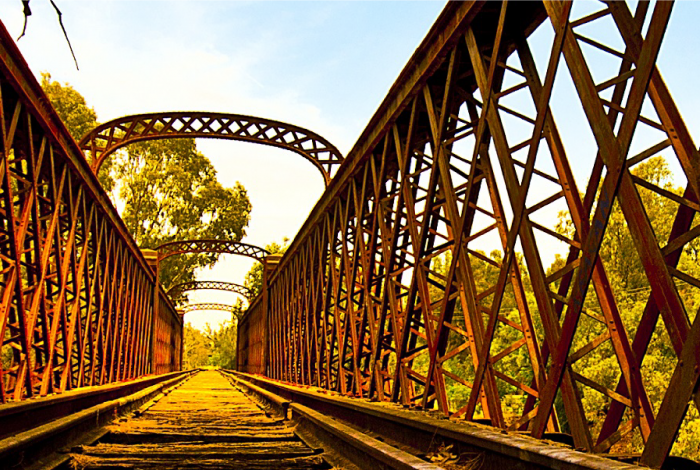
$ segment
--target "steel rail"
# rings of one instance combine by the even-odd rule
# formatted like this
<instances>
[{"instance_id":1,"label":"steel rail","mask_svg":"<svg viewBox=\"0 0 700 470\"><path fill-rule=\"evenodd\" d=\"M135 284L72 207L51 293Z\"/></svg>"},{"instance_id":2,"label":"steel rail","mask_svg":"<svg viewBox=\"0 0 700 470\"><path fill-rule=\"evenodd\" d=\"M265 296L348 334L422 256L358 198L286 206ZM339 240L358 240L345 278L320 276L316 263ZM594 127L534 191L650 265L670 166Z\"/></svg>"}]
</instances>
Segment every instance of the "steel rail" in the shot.
<instances>
[{"instance_id":1,"label":"steel rail","mask_svg":"<svg viewBox=\"0 0 700 470\"><path fill-rule=\"evenodd\" d=\"M90 387L84 387L59 394L0 405L0 439L11 436L54 420L102 403L127 396L158 383L180 376L184 372L173 372L155 376L148 376L131 381Z\"/></svg>"},{"instance_id":2,"label":"steel rail","mask_svg":"<svg viewBox=\"0 0 700 470\"><path fill-rule=\"evenodd\" d=\"M49 397L37 403L29 402L17 407L5 405L9 411L2 419L12 421L18 419L24 411L29 411L27 415L40 420L32 423L26 423L19 433L6 433L3 428L3 437L0 441L0 461L9 468L32 468L36 466L43 468L54 468L68 460L68 455L60 450L88 440L95 440L100 434L99 428L109 423L121 415L139 407L167 388L174 387L191 376L192 371L184 371L147 378L136 382L132 382L90 390L79 391L67 397ZM10 423L11 428L17 425Z\"/></svg>"},{"instance_id":3,"label":"steel rail","mask_svg":"<svg viewBox=\"0 0 700 470\"><path fill-rule=\"evenodd\" d=\"M276 410L279 414L295 423L296 433L309 447L326 449L323 458L335 468L382 468L400 470L438 470L443 468L398 447L377 439L363 432L318 412L309 407L287 400L228 371L223 371L232 383L252 394Z\"/></svg>"},{"instance_id":4,"label":"steel rail","mask_svg":"<svg viewBox=\"0 0 700 470\"><path fill-rule=\"evenodd\" d=\"M565 444L541 441L520 432L507 432L476 424L440 419L432 412L407 410L344 397L311 387L300 387L259 376L232 371L224 371L238 382L266 401L265 392L272 394L278 405L294 412L295 407L309 409L321 416L345 423L375 435L389 442L417 450L425 456L439 448L450 448L455 455L466 454L488 462L488 468L522 468L568 470L628 470L645 468L601 456L580 452Z\"/></svg>"}]
</instances>

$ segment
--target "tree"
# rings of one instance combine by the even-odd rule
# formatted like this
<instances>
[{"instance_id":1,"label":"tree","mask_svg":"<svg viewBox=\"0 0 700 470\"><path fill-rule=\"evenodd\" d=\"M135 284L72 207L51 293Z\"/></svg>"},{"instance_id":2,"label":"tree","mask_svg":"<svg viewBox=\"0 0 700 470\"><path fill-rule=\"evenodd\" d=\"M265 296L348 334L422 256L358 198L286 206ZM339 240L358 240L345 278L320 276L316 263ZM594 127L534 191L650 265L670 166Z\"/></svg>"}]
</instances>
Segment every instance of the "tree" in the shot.
<instances>
[{"instance_id":1,"label":"tree","mask_svg":"<svg viewBox=\"0 0 700 470\"><path fill-rule=\"evenodd\" d=\"M231 320L224 323L220 326L218 330L214 331L207 324L207 330L205 334L211 342L212 346L212 353L209 361L209 365L216 366L225 369L234 369L236 365L237 345L237 320L236 316L232 314Z\"/></svg>"},{"instance_id":2,"label":"tree","mask_svg":"<svg viewBox=\"0 0 700 470\"><path fill-rule=\"evenodd\" d=\"M96 113L94 109L88 106L84 97L67 83L62 85L59 82L53 81L49 73L45 72L41 74L41 85L44 91L48 96L52 104L73 138L78 141L86 134L98 125Z\"/></svg>"},{"instance_id":3,"label":"tree","mask_svg":"<svg viewBox=\"0 0 700 470\"><path fill-rule=\"evenodd\" d=\"M650 295L650 284L622 210L616 200L613 207L599 254L609 280L624 324L631 341ZM665 327L662 321L658 321L642 363L641 373L652 406L657 412L665 393L677 360ZM574 364L574 371L613 390L621 374L610 344L604 343ZM676 202L644 187L637 186L647 217L658 240L664 243L668 238L678 206ZM676 195L682 194L682 189L674 185L672 172L663 157L657 156L635 166L631 171L634 176ZM686 423L679 433L674 450L675 454L697 459L700 451L700 421L697 410L691 406L686 417ZM596 391L582 386L582 403L590 421L601 424L609 399ZM571 351L577 350L592 339L604 333L605 325L582 315ZM686 245L678 267L679 271L700 279L700 266L697 259L700 243L697 239ZM675 281L691 321L700 303L700 290L680 280ZM640 436L629 434L612 449L618 452L639 452L643 445ZM600 316L601 310L593 289L589 289L583 308ZM566 214L560 214L557 230L569 237L573 235L573 226ZM555 270L563 266L564 260L559 258L550 270Z\"/></svg>"},{"instance_id":4,"label":"tree","mask_svg":"<svg viewBox=\"0 0 700 470\"><path fill-rule=\"evenodd\" d=\"M208 364L211 353L211 347L210 340L201 332L188 323L184 325L183 334L184 336L183 369L191 369L203 366Z\"/></svg>"},{"instance_id":5,"label":"tree","mask_svg":"<svg viewBox=\"0 0 700 470\"><path fill-rule=\"evenodd\" d=\"M161 244L173 241L204 238L240 241L245 234L252 208L245 189L239 182L233 188L225 188L218 181L212 164L202 153L197 151L194 139L170 139L144 142L131 145L114 154L104 162L100 172L100 182L110 194L127 227L141 248L155 248ZM97 125L96 113L79 93L69 85L52 81L50 74L43 74L42 86L73 137L78 140ZM193 280L196 268L212 266L218 260L219 254L197 254L174 257L166 260L161 266L161 282L166 289L177 283Z\"/></svg>"},{"instance_id":6,"label":"tree","mask_svg":"<svg viewBox=\"0 0 700 470\"><path fill-rule=\"evenodd\" d=\"M150 141L133 144L115 158L112 174L117 182L118 198L125 204L121 216L140 247L153 248L167 242L190 239L204 239L241 240L248 224L252 207L244 187L239 182L232 188L224 188L216 178L216 171L210 161L197 150L193 139L175 139ZM161 266L161 282L166 289L174 284L194 280L194 269L213 265L218 258L219 254L193 254L174 257L166 260Z\"/></svg>"},{"instance_id":7,"label":"tree","mask_svg":"<svg viewBox=\"0 0 700 470\"><path fill-rule=\"evenodd\" d=\"M256 263L247 274L246 273L244 284L251 292L251 298L255 298L262 290L262 283L263 267L262 263ZM285 237L282 242L282 245L274 242L265 246L265 249L271 254L283 254L288 248L287 244L289 239Z\"/></svg>"}]
</instances>

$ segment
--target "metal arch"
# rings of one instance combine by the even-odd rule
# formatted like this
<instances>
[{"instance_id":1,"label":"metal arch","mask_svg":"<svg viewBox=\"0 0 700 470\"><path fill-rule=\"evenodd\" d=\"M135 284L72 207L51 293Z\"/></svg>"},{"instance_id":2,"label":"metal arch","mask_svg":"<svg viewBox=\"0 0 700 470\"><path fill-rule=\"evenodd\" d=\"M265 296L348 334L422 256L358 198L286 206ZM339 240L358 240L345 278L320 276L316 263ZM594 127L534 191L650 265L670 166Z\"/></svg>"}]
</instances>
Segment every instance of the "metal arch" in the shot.
<instances>
[{"instance_id":1,"label":"metal arch","mask_svg":"<svg viewBox=\"0 0 700 470\"><path fill-rule=\"evenodd\" d=\"M252 258L261 261L270 253L266 250L257 246L229 240L188 240L166 243L157 247L158 257L158 261L160 262L172 256L188 253L218 253L235 254Z\"/></svg>"},{"instance_id":2,"label":"metal arch","mask_svg":"<svg viewBox=\"0 0 700 470\"><path fill-rule=\"evenodd\" d=\"M230 282L218 281L191 281L175 285L167 292L172 298L184 292L194 290L203 290L207 289L212 290L219 290L233 292L244 296L248 299L250 299L251 295L250 289L243 285Z\"/></svg>"},{"instance_id":3,"label":"metal arch","mask_svg":"<svg viewBox=\"0 0 700 470\"><path fill-rule=\"evenodd\" d=\"M214 303L197 303L195 304L191 304L184 307L185 314L194 311L215 310L220 311L233 312L233 305Z\"/></svg>"},{"instance_id":4,"label":"metal arch","mask_svg":"<svg viewBox=\"0 0 700 470\"><path fill-rule=\"evenodd\" d=\"M336 147L319 135L304 128L281 122L252 116L224 113L194 112L164 112L126 116L105 123L95 128L81 139L79 145L83 151L91 151L93 159L91 166L96 175L104 161L111 153L124 146L139 141L160 139L194 137L227 139L257 143L278 147L296 152L314 164L322 173L327 187L336 170L345 159Z\"/></svg>"}]
</instances>

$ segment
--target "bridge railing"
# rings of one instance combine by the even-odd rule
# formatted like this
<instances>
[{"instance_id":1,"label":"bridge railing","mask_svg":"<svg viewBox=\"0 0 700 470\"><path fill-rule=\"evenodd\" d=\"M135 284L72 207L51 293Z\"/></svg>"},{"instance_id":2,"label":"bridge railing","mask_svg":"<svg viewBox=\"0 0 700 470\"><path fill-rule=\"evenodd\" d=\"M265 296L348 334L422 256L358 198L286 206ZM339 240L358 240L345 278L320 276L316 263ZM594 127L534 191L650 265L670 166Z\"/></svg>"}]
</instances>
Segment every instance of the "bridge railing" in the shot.
<instances>
[{"instance_id":1,"label":"bridge railing","mask_svg":"<svg viewBox=\"0 0 700 470\"><path fill-rule=\"evenodd\" d=\"M699 210L700 162L698 151L655 65L673 3L638 3L633 14L625 2L609 2L588 10L562 2L449 2L369 123L266 284L264 308L267 325L265 375L275 379L330 389L343 394L438 410L453 417L486 420L497 427L528 432L538 438L561 430L571 435L575 447L594 452L615 452L621 442L643 452L641 463L659 468L670 451L689 406L699 410L700 321L691 292L700 285L692 264L679 263L700 232L691 222ZM644 308L629 312L627 294L609 280L609 268L599 258L614 203L619 204L621 222L634 247L626 256L635 261L647 287L636 292ZM659 182L636 172L639 164L659 154L674 162L687 186L682 196L659 186ZM668 362L676 367L669 384L661 392L648 384L654 373L644 359L666 334ZM566 114L565 120L580 120L566 147L550 107L553 88L577 114ZM669 227L654 227L649 218L651 195L676 210ZM549 269L546 255L555 245L568 253ZM570 222L569 231L553 230L558 212ZM539 49L532 48L528 37L541 25L548 33L538 35ZM592 366L605 363L603 375ZM586 150L583 137L594 143Z\"/></svg>"},{"instance_id":2,"label":"bridge railing","mask_svg":"<svg viewBox=\"0 0 700 470\"><path fill-rule=\"evenodd\" d=\"M251 303L238 323L237 362L237 370L248 373L265 374L266 370L264 359L264 351L266 347L264 340L264 334L267 329L263 296L259 294Z\"/></svg>"},{"instance_id":3,"label":"bridge railing","mask_svg":"<svg viewBox=\"0 0 700 470\"><path fill-rule=\"evenodd\" d=\"M281 259L281 255L268 255L263 261L263 270L261 286L261 290L251 303L238 323L237 346L237 371L267 375L269 370L270 346L269 340L270 322L274 321L269 316L271 312L270 305L269 289L270 279ZM285 357L278 353L274 357Z\"/></svg>"},{"instance_id":4,"label":"bridge railing","mask_svg":"<svg viewBox=\"0 0 700 470\"><path fill-rule=\"evenodd\" d=\"M2 341L0 371L0 403L82 387L126 380L152 373L179 370L182 322L165 293L155 282L155 276L81 152L56 113L4 27L0 26L0 242L0 337ZM154 319L154 298L159 302L158 316Z\"/></svg>"}]
</instances>

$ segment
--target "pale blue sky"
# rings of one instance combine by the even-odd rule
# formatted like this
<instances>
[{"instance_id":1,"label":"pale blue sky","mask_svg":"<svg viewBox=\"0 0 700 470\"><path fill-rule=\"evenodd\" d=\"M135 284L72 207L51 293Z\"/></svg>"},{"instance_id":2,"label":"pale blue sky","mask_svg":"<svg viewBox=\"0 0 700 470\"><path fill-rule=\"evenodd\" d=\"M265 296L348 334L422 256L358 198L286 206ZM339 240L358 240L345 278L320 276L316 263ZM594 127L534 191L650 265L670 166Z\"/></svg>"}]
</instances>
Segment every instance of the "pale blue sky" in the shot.
<instances>
[{"instance_id":1,"label":"pale blue sky","mask_svg":"<svg viewBox=\"0 0 700 470\"><path fill-rule=\"evenodd\" d=\"M127 114L172 110L204 110L257 115L293 123L316 131L347 152L444 6L442 1L263 2L213 1L57 0L82 70L76 71L49 0L32 0L27 35L18 43L34 73L48 71L60 82L69 82L84 95L102 122ZM287 237L293 238L324 188L320 177L309 163L286 151L249 144L200 140L197 145L215 163L221 181L228 186L238 180L248 189L254 208L246 242L261 245ZM696 140L700 140L699 100L697 92L700 2L677 1L658 64ZM585 174L594 148L564 67L561 81L558 77L553 110L572 161L581 163L580 174ZM251 262L228 255L215 269L202 272L199 278L241 282ZM3 0L0 18L14 38L22 28L21 0ZM546 24L532 40L533 48L546 60L552 30ZM197 326L227 318L226 314L208 314L197 312L187 318ZM229 303L233 294L209 292L196 294L195 300ZM600 3L589 0L576 3L577 10L600 9ZM593 74L606 72L603 63Z\"/></svg>"}]
</instances>

